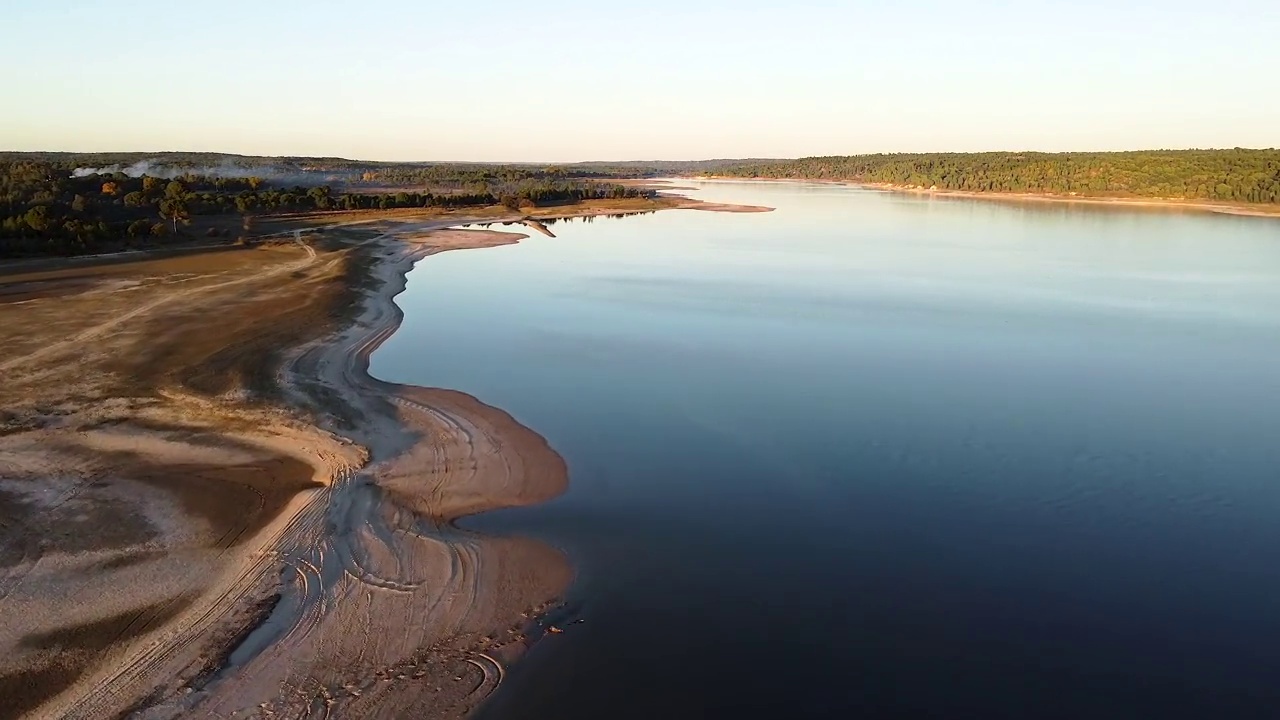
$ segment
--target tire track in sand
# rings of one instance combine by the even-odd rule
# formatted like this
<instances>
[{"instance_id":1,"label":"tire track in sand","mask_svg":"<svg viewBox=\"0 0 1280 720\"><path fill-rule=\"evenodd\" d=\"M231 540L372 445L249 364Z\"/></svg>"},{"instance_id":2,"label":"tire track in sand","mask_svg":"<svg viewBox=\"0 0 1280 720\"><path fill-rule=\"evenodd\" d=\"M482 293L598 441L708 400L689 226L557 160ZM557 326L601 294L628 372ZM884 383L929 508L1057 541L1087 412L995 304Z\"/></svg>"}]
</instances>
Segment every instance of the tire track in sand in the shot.
<instances>
[{"instance_id":1,"label":"tire track in sand","mask_svg":"<svg viewBox=\"0 0 1280 720\"><path fill-rule=\"evenodd\" d=\"M266 279L306 269L316 260L317 254L314 248L304 242L299 234L294 240L306 251L306 257L295 262L275 266L226 281L175 291L164 291L159 297L146 302L123 314L115 316L66 339L40 348L28 354L10 359L0 364L0 372L5 372L24 364L36 363L102 337L129 322L177 301L181 301L209 291Z\"/></svg>"},{"instance_id":2,"label":"tire track in sand","mask_svg":"<svg viewBox=\"0 0 1280 720\"><path fill-rule=\"evenodd\" d=\"M324 493L326 523L299 529L298 555L281 604L229 666L203 691L176 706L185 714L221 718L248 712L284 717L459 716L500 684L505 670L488 647L513 647L508 634L561 593L571 574L563 555L534 541L484 539L453 527L454 518L494 508L541 502L563 492L567 479L563 461L541 438L505 414L461 393L393 385L368 376L368 356L397 329L403 315L391 299L405 288L405 274L415 261L440 249L428 245L406 246L396 236L412 229L401 228L367 240L385 284L352 328L335 339L298 350L282 374L285 386L319 382L342 393L366 421L350 437L371 450L373 464ZM511 585L513 571L524 585Z\"/></svg>"}]
</instances>

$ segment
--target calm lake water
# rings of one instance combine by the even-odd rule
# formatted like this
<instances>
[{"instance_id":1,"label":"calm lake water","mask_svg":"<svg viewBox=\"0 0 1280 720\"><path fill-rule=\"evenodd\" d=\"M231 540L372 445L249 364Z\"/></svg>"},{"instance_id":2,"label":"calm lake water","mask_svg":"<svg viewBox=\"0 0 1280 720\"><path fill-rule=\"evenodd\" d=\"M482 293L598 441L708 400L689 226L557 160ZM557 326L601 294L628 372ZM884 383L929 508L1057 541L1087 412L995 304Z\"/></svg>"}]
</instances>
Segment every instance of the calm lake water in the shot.
<instances>
[{"instance_id":1,"label":"calm lake water","mask_svg":"<svg viewBox=\"0 0 1280 720\"><path fill-rule=\"evenodd\" d=\"M571 466L570 490L549 505L470 518L463 525L486 533L534 535L566 550L579 573L560 620L584 620L539 643L481 714L486 718L699 718L752 712L765 717L1181 718L1280 717L1280 221L1052 204L1006 204L793 184L706 183L694 194L705 199L775 206L776 213L739 215L684 211L553 225L558 239L536 236L517 246L442 254L419 263L401 302L405 325L373 358L373 373L387 380L460 389L506 410L548 438Z\"/></svg>"}]
</instances>

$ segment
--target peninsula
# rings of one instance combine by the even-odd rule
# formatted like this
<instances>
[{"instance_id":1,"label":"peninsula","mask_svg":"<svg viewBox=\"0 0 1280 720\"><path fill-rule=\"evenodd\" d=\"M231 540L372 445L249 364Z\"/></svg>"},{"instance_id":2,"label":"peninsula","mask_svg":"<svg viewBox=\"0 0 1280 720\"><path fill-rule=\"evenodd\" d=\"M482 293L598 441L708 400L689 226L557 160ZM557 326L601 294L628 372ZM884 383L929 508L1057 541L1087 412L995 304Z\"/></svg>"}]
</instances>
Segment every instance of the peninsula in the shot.
<instances>
[{"instance_id":1,"label":"peninsula","mask_svg":"<svg viewBox=\"0 0 1280 720\"><path fill-rule=\"evenodd\" d=\"M561 595L573 575L562 553L533 539L484 537L452 526L459 516L541 502L565 491L566 463L540 436L501 411L457 391L387 384L367 375L368 357L400 324L394 300L414 263L438 252L516 243L529 231L552 232L540 220L673 209L760 210L709 205L647 188L612 186L604 193L581 181L547 185L567 197L520 194L423 202L422 188L392 193L277 192L268 181L233 177L225 168L207 175L184 173L162 185L113 169L45 179L51 213L71 216L64 225L21 228L16 254L46 256L0 264L0 369L6 380L0 392L0 690L7 716L110 717L133 712L145 717L230 716L250 712L302 716L324 707L347 717L462 717L493 691L508 664L545 631L538 619ZM110 217L117 199L119 213L165 209L167 230L113 240L112 228L140 221ZM273 213L195 213L227 204L276 205ZM47 251L118 250L72 259L49 258ZM10 175L49 167L24 161ZM475 222L501 229L458 228Z\"/></svg>"}]
</instances>

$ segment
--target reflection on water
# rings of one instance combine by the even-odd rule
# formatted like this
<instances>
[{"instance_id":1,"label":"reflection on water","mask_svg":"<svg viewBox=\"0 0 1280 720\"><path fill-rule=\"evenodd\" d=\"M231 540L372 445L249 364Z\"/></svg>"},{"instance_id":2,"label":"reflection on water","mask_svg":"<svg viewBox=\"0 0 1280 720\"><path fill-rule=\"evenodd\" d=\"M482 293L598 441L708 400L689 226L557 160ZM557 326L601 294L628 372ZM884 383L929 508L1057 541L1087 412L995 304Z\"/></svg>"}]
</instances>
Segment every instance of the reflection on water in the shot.
<instances>
[{"instance_id":1,"label":"reflection on water","mask_svg":"<svg viewBox=\"0 0 1280 720\"><path fill-rule=\"evenodd\" d=\"M535 536L568 550L578 574L565 611L566 632L547 638L516 668L483 715L495 718L704 717L751 710L781 717L873 716L1010 717L1267 717L1280 703L1280 613L1280 483L1280 372L1280 225L1273 220L1048 204L1014 204L909 196L822 185L708 183L699 198L778 207L774 214L740 215L679 211L591 223L563 223L516 246L433 256L415 270L403 297L406 325L374 358L375 375L402 382L458 388L504 409L546 437L570 464L569 493L547 505L471 518L465 525L489 533Z\"/></svg>"}]
</instances>

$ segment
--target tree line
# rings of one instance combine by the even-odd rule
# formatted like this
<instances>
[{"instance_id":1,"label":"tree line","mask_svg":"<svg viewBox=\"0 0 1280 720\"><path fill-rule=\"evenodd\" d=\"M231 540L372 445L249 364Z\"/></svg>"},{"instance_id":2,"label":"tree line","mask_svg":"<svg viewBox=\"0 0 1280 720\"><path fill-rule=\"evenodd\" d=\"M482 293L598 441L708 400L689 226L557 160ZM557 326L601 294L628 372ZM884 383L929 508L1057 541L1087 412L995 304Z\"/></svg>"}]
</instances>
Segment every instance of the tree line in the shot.
<instances>
[{"instance_id":1,"label":"tree line","mask_svg":"<svg viewBox=\"0 0 1280 720\"><path fill-rule=\"evenodd\" d=\"M122 172L77 175L74 161L24 159L0 163L0 257L85 254L152 245L168 237L187 235L187 227L199 216L230 215L252 216L272 213L403 208L455 208L502 205L512 209L579 202L594 199L652 197L654 192L617 185L518 173L493 175L476 182L472 176L448 176L467 183L470 189L433 192L361 192L333 188L327 185L278 187L259 177L214 177L190 174L169 178L147 176L133 177ZM211 227L207 233L220 236L224 232Z\"/></svg>"},{"instance_id":2,"label":"tree line","mask_svg":"<svg viewBox=\"0 0 1280 720\"><path fill-rule=\"evenodd\" d=\"M808 179L890 184L896 186L982 192L1043 193L1117 197L1160 198L1245 203L1280 203L1280 150L1222 149L1218 150L1148 151L1096 153L1045 153L1023 152L890 154L820 157L738 164L713 171L716 176L775 179Z\"/></svg>"}]
</instances>

